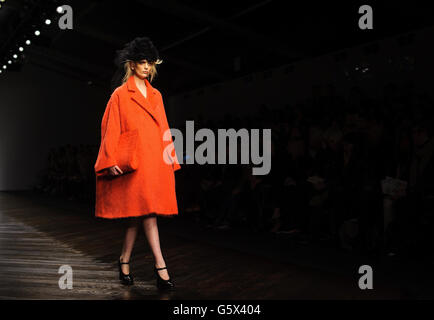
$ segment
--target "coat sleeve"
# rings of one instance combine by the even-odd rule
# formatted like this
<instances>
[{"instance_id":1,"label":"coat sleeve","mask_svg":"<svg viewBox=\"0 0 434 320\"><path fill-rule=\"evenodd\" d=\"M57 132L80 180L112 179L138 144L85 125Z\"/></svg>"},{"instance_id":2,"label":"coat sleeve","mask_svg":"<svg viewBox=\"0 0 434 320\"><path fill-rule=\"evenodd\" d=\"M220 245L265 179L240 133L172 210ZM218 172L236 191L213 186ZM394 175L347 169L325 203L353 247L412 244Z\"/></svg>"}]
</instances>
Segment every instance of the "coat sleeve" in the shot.
<instances>
[{"instance_id":1,"label":"coat sleeve","mask_svg":"<svg viewBox=\"0 0 434 320\"><path fill-rule=\"evenodd\" d=\"M105 169L109 168L116 165L117 163L115 158L115 154L117 145L121 131L120 123L119 106L119 98L117 94L113 93L110 99L107 104L102 120L101 125L101 142L96 162L94 166L95 172L97 176L103 174Z\"/></svg>"},{"instance_id":2,"label":"coat sleeve","mask_svg":"<svg viewBox=\"0 0 434 320\"><path fill-rule=\"evenodd\" d=\"M175 149L172 137L171 136L170 140L166 141L163 140L163 150L172 150L172 154L168 154L170 160L171 158L172 161L172 167L174 171L181 169L175 150ZM161 110L162 117L161 126L162 138L164 134L169 128L169 127L166 114L165 112L165 108L163 102L162 96L160 92L158 92L161 107L162 111Z\"/></svg>"}]
</instances>

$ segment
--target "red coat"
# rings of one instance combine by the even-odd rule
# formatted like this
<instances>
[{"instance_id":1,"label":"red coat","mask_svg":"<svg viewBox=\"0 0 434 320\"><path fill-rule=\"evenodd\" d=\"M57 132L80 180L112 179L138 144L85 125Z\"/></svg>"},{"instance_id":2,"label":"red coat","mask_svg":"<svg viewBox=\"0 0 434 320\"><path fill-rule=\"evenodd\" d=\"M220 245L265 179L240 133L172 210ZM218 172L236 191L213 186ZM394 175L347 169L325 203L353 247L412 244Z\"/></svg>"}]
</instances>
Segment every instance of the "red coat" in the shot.
<instances>
[{"instance_id":1,"label":"red coat","mask_svg":"<svg viewBox=\"0 0 434 320\"><path fill-rule=\"evenodd\" d=\"M178 210L175 189L175 180L174 171L181 169L174 150L173 140L163 141L163 133L169 128L161 94L158 90L152 87L148 80L145 80L147 91L147 99L137 87L133 75L127 82L117 88L112 94L108 103L101 122L101 142L97 159L94 167L96 175L96 191L95 216L103 218L119 218L141 216L153 213L160 215L178 215ZM124 175L107 177L101 174L102 170L116 165L115 152L119 136L123 131L138 129L139 137L138 151L139 157L139 164L136 171ZM173 164L167 164L163 159L163 152L170 143L171 145Z\"/></svg>"}]
</instances>

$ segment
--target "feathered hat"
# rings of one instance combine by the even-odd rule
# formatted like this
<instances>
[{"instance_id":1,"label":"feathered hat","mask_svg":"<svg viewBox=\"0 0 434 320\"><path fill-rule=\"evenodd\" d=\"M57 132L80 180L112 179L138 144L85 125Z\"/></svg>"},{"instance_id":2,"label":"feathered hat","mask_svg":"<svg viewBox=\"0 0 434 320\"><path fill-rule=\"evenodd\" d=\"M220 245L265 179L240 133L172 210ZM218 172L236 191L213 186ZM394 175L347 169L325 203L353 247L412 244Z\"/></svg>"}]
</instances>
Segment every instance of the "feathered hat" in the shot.
<instances>
[{"instance_id":1,"label":"feathered hat","mask_svg":"<svg viewBox=\"0 0 434 320\"><path fill-rule=\"evenodd\" d=\"M154 62L161 63L158 52L156 48L148 37L138 37L133 40L125 45L123 49L116 51L116 56L114 62L117 68L111 80L111 87L112 91L122 84L122 80L125 74L124 67L124 63L127 61L139 61L145 59L149 62Z\"/></svg>"},{"instance_id":2,"label":"feathered hat","mask_svg":"<svg viewBox=\"0 0 434 320\"><path fill-rule=\"evenodd\" d=\"M159 59L159 55L158 51L151 41L148 37L138 37L133 40L125 45L123 49L117 51L117 54L115 59L115 63L117 66L121 66L127 61L139 61L144 59L150 62L155 62Z\"/></svg>"}]
</instances>

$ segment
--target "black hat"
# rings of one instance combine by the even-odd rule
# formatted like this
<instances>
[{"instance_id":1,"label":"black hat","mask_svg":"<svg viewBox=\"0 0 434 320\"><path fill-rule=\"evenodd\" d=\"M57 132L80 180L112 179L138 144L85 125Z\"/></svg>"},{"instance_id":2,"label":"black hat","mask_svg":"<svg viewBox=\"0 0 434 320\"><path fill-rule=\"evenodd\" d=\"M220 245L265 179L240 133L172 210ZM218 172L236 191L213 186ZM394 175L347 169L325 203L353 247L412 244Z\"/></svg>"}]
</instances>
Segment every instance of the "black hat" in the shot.
<instances>
[{"instance_id":1,"label":"black hat","mask_svg":"<svg viewBox=\"0 0 434 320\"><path fill-rule=\"evenodd\" d=\"M148 37L138 37L133 40L125 45L123 49L117 51L117 55L115 61L115 65L119 66L123 65L126 61L139 61L144 59L150 62L155 62L159 60L159 56L158 52L156 48Z\"/></svg>"}]
</instances>

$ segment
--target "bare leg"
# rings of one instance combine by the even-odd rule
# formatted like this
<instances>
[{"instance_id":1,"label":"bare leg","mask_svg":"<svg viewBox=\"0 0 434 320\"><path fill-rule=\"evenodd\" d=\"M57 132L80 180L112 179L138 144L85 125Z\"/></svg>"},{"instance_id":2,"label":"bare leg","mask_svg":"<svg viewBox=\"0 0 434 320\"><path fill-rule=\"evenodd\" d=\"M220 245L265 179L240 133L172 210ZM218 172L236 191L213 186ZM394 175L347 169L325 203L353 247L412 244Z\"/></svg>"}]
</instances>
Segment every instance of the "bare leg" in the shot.
<instances>
[{"instance_id":1,"label":"bare leg","mask_svg":"<svg viewBox=\"0 0 434 320\"><path fill-rule=\"evenodd\" d=\"M145 234L147 238L149 245L154 256L155 266L158 268L166 266L165 262L163 258L160 246L159 235L157 223L157 217L152 216L150 217L145 217L143 221L143 225ZM167 269L159 270L159 272L162 279L165 280L169 279L169 275Z\"/></svg>"},{"instance_id":2,"label":"bare leg","mask_svg":"<svg viewBox=\"0 0 434 320\"><path fill-rule=\"evenodd\" d=\"M140 223L140 219L136 218L131 218L130 222L129 220L129 225L126 232L122 250L120 258L122 262L129 262L132 251L138 232ZM129 274L129 265L125 264L122 264L121 268L122 268L123 273L128 274Z\"/></svg>"}]
</instances>

